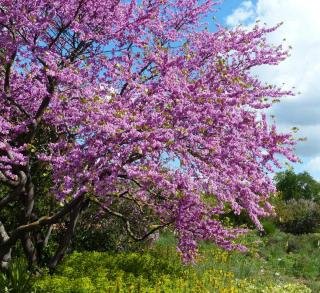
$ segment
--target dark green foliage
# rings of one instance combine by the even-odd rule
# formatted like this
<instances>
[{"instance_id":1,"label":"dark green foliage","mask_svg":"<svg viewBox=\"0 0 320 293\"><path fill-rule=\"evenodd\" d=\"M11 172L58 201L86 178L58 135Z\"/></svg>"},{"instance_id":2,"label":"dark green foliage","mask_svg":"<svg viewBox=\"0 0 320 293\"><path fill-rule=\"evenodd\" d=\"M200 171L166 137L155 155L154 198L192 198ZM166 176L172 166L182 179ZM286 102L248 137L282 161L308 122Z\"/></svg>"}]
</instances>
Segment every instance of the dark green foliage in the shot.
<instances>
[{"instance_id":1,"label":"dark green foliage","mask_svg":"<svg viewBox=\"0 0 320 293\"><path fill-rule=\"evenodd\" d=\"M108 213L102 213L100 208L92 202L87 209L83 211L75 232L73 239L72 250L81 251L110 251L115 252L134 251L141 250L146 242L150 241L150 238L142 242L134 240L129 236L126 226L123 220ZM142 211L131 201L118 199L120 200L114 200L111 208L118 211L126 217L130 222L131 231L137 236L142 237L150 228L150 224L156 224L158 223L150 212L146 209Z\"/></svg>"},{"instance_id":2,"label":"dark green foliage","mask_svg":"<svg viewBox=\"0 0 320 293\"><path fill-rule=\"evenodd\" d=\"M75 234L73 238L72 249L79 251L127 251L135 245L126 232L123 223L120 219L114 217L107 214L100 214L98 206L91 206L86 210L84 211L77 226Z\"/></svg>"},{"instance_id":3,"label":"dark green foliage","mask_svg":"<svg viewBox=\"0 0 320 293\"><path fill-rule=\"evenodd\" d=\"M296 174L291 170L286 170L288 171L278 173L274 179L276 184L277 190L281 194L281 198L284 200L297 199L301 198L319 201L320 199L320 183L318 182L307 172Z\"/></svg>"},{"instance_id":4,"label":"dark green foliage","mask_svg":"<svg viewBox=\"0 0 320 293\"><path fill-rule=\"evenodd\" d=\"M0 221L7 223L8 223L8 226L13 227L17 224L18 218L18 210L16 209L16 205L12 203L8 203L7 207L1 209L0 216ZM9 192L10 191L9 188L4 185L0 185L0 199L6 196Z\"/></svg>"}]
</instances>

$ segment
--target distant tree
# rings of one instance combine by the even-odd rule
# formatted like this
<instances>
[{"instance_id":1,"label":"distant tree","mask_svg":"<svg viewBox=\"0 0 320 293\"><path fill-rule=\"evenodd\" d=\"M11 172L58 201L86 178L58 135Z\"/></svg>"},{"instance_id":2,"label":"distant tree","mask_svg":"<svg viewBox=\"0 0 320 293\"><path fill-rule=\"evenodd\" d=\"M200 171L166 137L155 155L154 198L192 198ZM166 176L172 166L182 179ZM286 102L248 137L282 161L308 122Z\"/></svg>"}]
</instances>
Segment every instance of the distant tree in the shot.
<instances>
[{"instance_id":1,"label":"distant tree","mask_svg":"<svg viewBox=\"0 0 320 293\"><path fill-rule=\"evenodd\" d=\"M275 177L275 181L277 190L281 193L282 198L285 200L296 199L301 199L299 198L318 200L320 199L320 183L317 181L306 171L298 174L291 170L286 170L288 171L278 173Z\"/></svg>"}]
</instances>

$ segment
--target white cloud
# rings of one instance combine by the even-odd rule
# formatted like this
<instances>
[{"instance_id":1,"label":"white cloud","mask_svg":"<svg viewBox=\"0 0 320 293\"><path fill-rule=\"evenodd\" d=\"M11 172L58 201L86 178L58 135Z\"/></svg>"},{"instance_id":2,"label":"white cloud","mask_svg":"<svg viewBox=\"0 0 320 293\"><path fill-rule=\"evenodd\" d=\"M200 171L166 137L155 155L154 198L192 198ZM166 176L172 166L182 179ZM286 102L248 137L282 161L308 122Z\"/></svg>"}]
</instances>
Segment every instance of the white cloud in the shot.
<instances>
[{"instance_id":1,"label":"white cloud","mask_svg":"<svg viewBox=\"0 0 320 293\"><path fill-rule=\"evenodd\" d=\"M320 172L320 156L316 157L315 157L309 161L307 165L307 169L312 172Z\"/></svg>"},{"instance_id":2,"label":"white cloud","mask_svg":"<svg viewBox=\"0 0 320 293\"><path fill-rule=\"evenodd\" d=\"M270 41L276 44L283 43L283 39L287 40L284 42L287 46L292 45L291 57L277 67L267 66L258 69L256 72L263 80L280 85L284 82L288 88L295 87L297 92L302 92L294 97L284 98L281 103L274 107L273 112L276 115L279 128L288 130L295 126L300 128L299 136L307 136L307 141L298 145L297 150L298 155L307 157L311 160L307 167L313 166L320 165L320 62L320 19L319 15L320 7L320 0L310 0L303 2L299 0L257 0L255 5L250 1L243 1L237 9L230 15L226 19L226 23L231 26L241 23L246 25L250 25L258 19L272 26L283 21L284 23L276 32L270 35Z\"/></svg>"},{"instance_id":3,"label":"white cloud","mask_svg":"<svg viewBox=\"0 0 320 293\"><path fill-rule=\"evenodd\" d=\"M240 6L239 8L235 9L233 13L226 18L226 23L231 26L234 26L240 23L243 23L254 17L255 14L254 5L251 1L243 1Z\"/></svg>"}]
</instances>

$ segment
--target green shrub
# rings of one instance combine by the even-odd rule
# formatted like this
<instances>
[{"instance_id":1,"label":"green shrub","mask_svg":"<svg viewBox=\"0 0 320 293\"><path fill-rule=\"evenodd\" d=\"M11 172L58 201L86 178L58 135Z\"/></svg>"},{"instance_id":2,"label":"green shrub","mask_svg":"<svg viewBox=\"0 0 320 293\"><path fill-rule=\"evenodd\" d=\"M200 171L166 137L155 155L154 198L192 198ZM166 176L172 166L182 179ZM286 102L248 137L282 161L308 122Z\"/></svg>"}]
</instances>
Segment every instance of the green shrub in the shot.
<instances>
[{"instance_id":1,"label":"green shrub","mask_svg":"<svg viewBox=\"0 0 320 293\"><path fill-rule=\"evenodd\" d=\"M298 234L311 233L316 231L319 229L320 221L320 205L312 200L298 199L299 200L291 199L293 200L278 202L276 206L277 217L277 221L279 226L282 231L294 234Z\"/></svg>"},{"instance_id":2,"label":"green shrub","mask_svg":"<svg viewBox=\"0 0 320 293\"><path fill-rule=\"evenodd\" d=\"M286 284L280 282L255 280L251 278L237 279L232 272L216 268L214 263L203 270L199 271L198 266L188 266L184 265L180 262L177 254L169 250L170 258L158 253L158 248L148 253L133 253L111 254L98 252L74 253L63 262L59 267L57 272L53 276L45 275L40 278L35 278L33 287L36 292L66 293L77 292L89 293L102 292L146 292L150 293L163 292L182 292L221 292L229 293L236 292L280 292L309 293L312 291L305 286L300 284ZM214 247L213 256L216 262L226 262L228 259L228 252L215 249Z\"/></svg>"},{"instance_id":3,"label":"green shrub","mask_svg":"<svg viewBox=\"0 0 320 293\"><path fill-rule=\"evenodd\" d=\"M272 218L268 218L263 220L262 219L263 230L264 228L264 233L267 235L272 234L276 231L277 227L275 222Z\"/></svg>"}]
</instances>

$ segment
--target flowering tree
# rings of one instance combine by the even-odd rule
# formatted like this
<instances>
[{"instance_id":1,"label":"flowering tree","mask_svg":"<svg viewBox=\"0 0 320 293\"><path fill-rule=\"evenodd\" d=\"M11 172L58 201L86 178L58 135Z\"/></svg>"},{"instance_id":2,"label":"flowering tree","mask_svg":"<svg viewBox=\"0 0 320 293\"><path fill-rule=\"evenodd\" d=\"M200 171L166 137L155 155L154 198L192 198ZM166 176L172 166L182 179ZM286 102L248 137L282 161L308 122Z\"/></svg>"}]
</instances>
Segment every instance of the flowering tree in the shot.
<instances>
[{"instance_id":1,"label":"flowering tree","mask_svg":"<svg viewBox=\"0 0 320 293\"><path fill-rule=\"evenodd\" d=\"M6 267L11 255L11 249L20 239L31 265L38 257L33 233L68 218L65 234L50 264L53 268L63 255L70 240L81 211L92 201L104 211L124 221L130 236L142 240L156 230L169 224L173 226L179 238L178 248L187 262L195 258L198 240L209 240L226 249L242 248L233 241L242 230L224 228L218 217L229 207L237 214L245 209L255 224L261 229L258 217L267 215L272 209L267 200L274 187L266 171L278 164L274 155L281 154L292 160L293 139L290 134L278 134L274 125L269 126L263 111L282 96L291 93L263 83L251 73L251 68L265 64L277 64L288 56L281 46L275 47L268 44L265 36L276 29L256 26L249 30L238 28L231 31L220 27L214 33L204 29L201 20L213 11L214 1L175 0L145 0L141 1L97 0L0 0L0 56L1 60L0 133L0 182L7 192L0 200L0 209L16 202L22 207L18 227L9 227L1 217L0 226L0 257L2 269ZM33 211L38 188L34 183L34 162L53 177L50 191L61 204L62 208L48 215L36 215ZM157 225L143 235L135 235L125 214L119 212L114 204L119 199L126 200L141 210L145 208L157 216Z\"/></svg>"}]
</instances>

